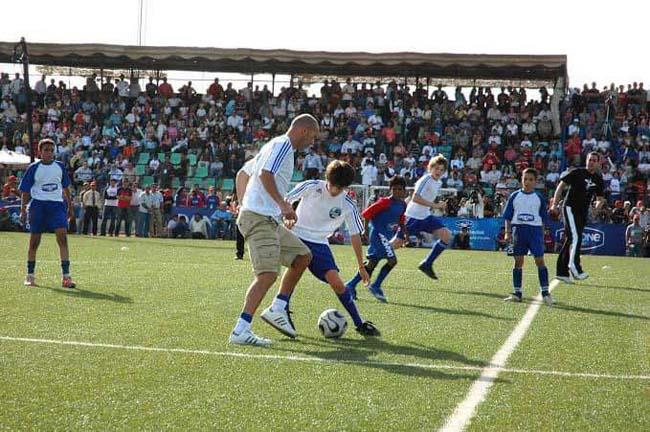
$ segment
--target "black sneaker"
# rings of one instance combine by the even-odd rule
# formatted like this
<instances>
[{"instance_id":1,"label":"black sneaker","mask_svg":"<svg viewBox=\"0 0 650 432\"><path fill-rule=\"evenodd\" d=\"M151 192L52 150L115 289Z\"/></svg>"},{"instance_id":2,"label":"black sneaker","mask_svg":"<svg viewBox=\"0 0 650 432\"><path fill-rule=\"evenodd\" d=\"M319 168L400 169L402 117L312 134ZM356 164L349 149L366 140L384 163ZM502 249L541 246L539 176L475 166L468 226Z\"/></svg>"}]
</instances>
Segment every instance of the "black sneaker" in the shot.
<instances>
[{"instance_id":1,"label":"black sneaker","mask_svg":"<svg viewBox=\"0 0 650 432\"><path fill-rule=\"evenodd\" d=\"M432 267L427 266L425 263L421 263L418 267L418 269L424 273L425 275L434 280L438 280L438 278Z\"/></svg>"},{"instance_id":2,"label":"black sneaker","mask_svg":"<svg viewBox=\"0 0 650 432\"><path fill-rule=\"evenodd\" d=\"M356 331L360 334L364 336L366 336L379 337L381 334L379 330L377 329L373 323L369 321L364 321L360 326L356 327Z\"/></svg>"}]
</instances>

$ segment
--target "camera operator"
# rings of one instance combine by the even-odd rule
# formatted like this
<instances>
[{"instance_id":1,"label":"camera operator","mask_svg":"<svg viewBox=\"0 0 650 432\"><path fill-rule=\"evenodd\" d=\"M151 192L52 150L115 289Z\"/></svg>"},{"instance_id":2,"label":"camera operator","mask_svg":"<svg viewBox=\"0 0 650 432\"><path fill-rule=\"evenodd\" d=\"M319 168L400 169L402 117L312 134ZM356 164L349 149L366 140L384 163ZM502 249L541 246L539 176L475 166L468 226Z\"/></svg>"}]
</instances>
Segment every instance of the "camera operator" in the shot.
<instances>
[{"instance_id":1,"label":"camera operator","mask_svg":"<svg viewBox=\"0 0 650 432\"><path fill-rule=\"evenodd\" d=\"M484 218L484 204L483 200L484 192L478 185L477 188L471 191L469 194L468 200L471 205L470 216L476 218L480 218L480 219Z\"/></svg>"}]
</instances>

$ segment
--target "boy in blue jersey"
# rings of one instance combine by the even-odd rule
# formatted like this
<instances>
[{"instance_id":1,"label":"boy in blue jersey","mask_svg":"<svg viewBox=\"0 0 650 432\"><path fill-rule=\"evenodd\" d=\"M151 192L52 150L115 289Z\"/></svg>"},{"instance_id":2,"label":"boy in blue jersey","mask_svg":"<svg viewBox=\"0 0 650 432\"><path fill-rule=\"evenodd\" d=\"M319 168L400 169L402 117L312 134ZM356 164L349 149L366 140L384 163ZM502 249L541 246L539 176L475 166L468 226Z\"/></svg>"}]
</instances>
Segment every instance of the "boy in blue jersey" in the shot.
<instances>
[{"instance_id":1,"label":"boy in blue jersey","mask_svg":"<svg viewBox=\"0 0 650 432\"><path fill-rule=\"evenodd\" d=\"M418 269L430 278L435 280L439 279L433 268L433 263L448 246L451 240L451 232L444 225L440 219L431 214L431 210L436 209L444 210L447 206L446 201L435 202L442 184L441 178L448 166L448 160L440 154L430 159L427 168L427 172L416 182L413 196L406 209L406 227L409 232L416 235L422 232L427 232L437 237L427 257L419 264Z\"/></svg>"},{"instance_id":2,"label":"boy in blue jersey","mask_svg":"<svg viewBox=\"0 0 650 432\"><path fill-rule=\"evenodd\" d=\"M69 188L71 181L63 163L54 160L54 142L48 138L40 141L38 146L41 157L40 161L31 164L27 169L19 187L21 194L21 208L20 217L21 223L25 223L29 214L30 236L27 267L27 274L24 285L29 286L36 286L35 277L36 253L40 244L42 232L54 231L60 252L62 275L62 287L71 289L76 287L70 275L70 265L67 238L67 229L68 217L72 216L73 208ZM28 203L30 213L27 212Z\"/></svg>"},{"instance_id":3,"label":"boy in blue jersey","mask_svg":"<svg viewBox=\"0 0 650 432\"><path fill-rule=\"evenodd\" d=\"M369 221L370 232L369 239L369 245L365 267L366 272L371 275L381 259L386 259L387 263L382 267L375 281L368 286L370 293L378 300L382 302L388 302L381 287L383 281L397 264L397 259L393 248L400 248L406 236L406 230L404 226L406 205L404 199L407 195L405 178L395 175L389 182L391 196L382 198L363 211L362 216ZM345 284L356 300L356 286L362 279L362 274L358 271L354 278ZM397 224L399 227L396 235L394 229Z\"/></svg>"},{"instance_id":4,"label":"boy in blue jersey","mask_svg":"<svg viewBox=\"0 0 650 432\"><path fill-rule=\"evenodd\" d=\"M522 182L523 188L512 193L507 202L503 215L505 222L505 241L512 240L515 263L513 270L513 292L505 301L522 302L522 287L524 256L530 251L533 255L537 266L541 293L544 301L549 307L554 303L549 291L548 271L544 261L544 222L546 218L546 200L534 190L537 175L537 171L532 168L526 168L522 174Z\"/></svg>"},{"instance_id":5,"label":"boy in blue jersey","mask_svg":"<svg viewBox=\"0 0 650 432\"><path fill-rule=\"evenodd\" d=\"M286 200L292 203L301 200L296 210L297 220L292 230L310 250L313 257L308 268L313 275L320 280L329 284L352 319L357 332L364 336L380 336L380 332L373 323L362 319L351 292L345 285L341 278L331 250L328 243L328 237L345 222L349 232L352 246L355 254L361 278L365 283L369 282L369 276L364 267L361 236L364 226L355 202L347 194L346 188L354 181L355 169L346 162L335 160L329 163L326 170L326 181L318 180L311 180L300 183L286 195Z\"/></svg>"}]
</instances>

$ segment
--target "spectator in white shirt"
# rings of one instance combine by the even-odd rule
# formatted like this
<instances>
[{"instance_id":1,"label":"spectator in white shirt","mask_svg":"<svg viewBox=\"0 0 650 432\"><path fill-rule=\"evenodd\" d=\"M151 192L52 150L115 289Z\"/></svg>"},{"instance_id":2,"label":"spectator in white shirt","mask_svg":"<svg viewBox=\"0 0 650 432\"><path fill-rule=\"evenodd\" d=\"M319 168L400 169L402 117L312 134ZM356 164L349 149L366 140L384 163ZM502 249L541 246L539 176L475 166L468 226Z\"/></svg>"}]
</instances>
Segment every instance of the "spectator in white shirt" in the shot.
<instances>
[{"instance_id":1,"label":"spectator in white shirt","mask_svg":"<svg viewBox=\"0 0 650 432\"><path fill-rule=\"evenodd\" d=\"M362 185L369 186L376 185L377 179L378 171L373 160L367 160L365 166L364 164L361 171L362 179Z\"/></svg>"},{"instance_id":2,"label":"spectator in white shirt","mask_svg":"<svg viewBox=\"0 0 650 432\"><path fill-rule=\"evenodd\" d=\"M209 234L209 223L207 218L203 217L197 212L192 218L190 224L190 230L192 238L197 239L207 239Z\"/></svg>"}]
</instances>

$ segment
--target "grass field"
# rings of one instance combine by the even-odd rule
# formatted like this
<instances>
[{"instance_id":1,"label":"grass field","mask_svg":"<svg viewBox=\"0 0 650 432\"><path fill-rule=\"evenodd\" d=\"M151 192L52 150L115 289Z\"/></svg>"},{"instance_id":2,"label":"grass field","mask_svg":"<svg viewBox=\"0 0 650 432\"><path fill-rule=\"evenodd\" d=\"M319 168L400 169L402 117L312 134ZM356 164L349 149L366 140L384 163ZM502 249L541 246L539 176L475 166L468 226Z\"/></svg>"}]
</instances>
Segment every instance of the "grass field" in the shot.
<instances>
[{"instance_id":1,"label":"grass field","mask_svg":"<svg viewBox=\"0 0 650 432\"><path fill-rule=\"evenodd\" d=\"M511 259L501 253L448 251L435 267L442 279L435 284L414 269L426 250L399 250L399 267L388 277L385 290L390 303L382 304L360 289L359 307L363 317L376 323L383 333L382 338L365 340L350 329L340 341L325 340L319 334L315 323L321 310L332 307L343 310L331 290L306 273L291 302L299 337L291 341L256 318L252 327L259 334L275 340L269 349L228 346L226 342L239 311L251 274L249 261L233 261L233 242L71 237L72 271L79 289L72 291L61 290L58 252L52 234L44 237L37 266L37 288L23 288L27 235L0 233L3 269L0 317L0 430L352 430L391 431L435 430L442 426L522 318L532 301L514 305L501 301L511 288ZM586 256L584 263L592 278L573 286L561 285L553 292L558 304L541 308L466 430L650 431L650 260ZM333 248L344 277L351 276L355 264L349 247ZM537 275L531 258L524 269L524 293L529 299L537 294ZM553 276L555 256L547 256L550 272Z\"/></svg>"}]
</instances>

